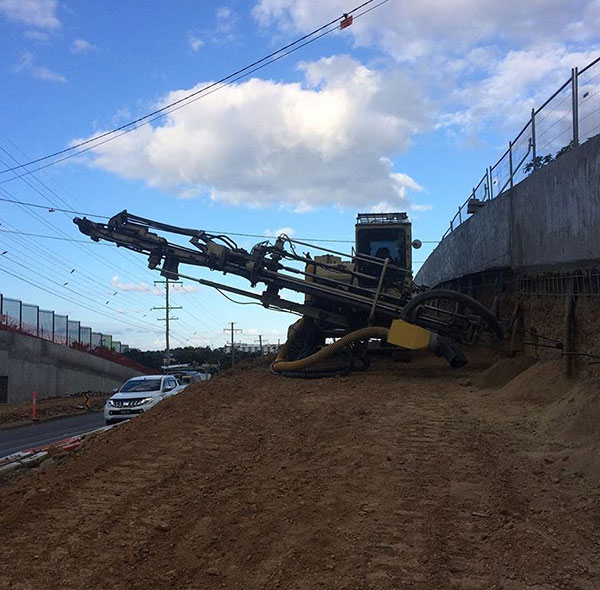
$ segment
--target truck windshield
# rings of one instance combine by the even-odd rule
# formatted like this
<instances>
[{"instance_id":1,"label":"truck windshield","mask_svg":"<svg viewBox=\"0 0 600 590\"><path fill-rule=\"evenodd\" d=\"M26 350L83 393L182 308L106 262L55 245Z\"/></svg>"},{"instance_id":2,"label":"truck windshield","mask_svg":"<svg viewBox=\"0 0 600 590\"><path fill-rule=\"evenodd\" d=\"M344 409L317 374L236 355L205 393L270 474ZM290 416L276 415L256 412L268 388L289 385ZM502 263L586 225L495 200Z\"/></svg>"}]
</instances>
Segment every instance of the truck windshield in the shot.
<instances>
[{"instance_id":1,"label":"truck windshield","mask_svg":"<svg viewBox=\"0 0 600 590\"><path fill-rule=\"evenodd\" d=\"M161 379L145 379L143 380L131 380L125 383L120 390L120 392L129 392L152 391L160 391Z\"/></svg>"}]
</instances>

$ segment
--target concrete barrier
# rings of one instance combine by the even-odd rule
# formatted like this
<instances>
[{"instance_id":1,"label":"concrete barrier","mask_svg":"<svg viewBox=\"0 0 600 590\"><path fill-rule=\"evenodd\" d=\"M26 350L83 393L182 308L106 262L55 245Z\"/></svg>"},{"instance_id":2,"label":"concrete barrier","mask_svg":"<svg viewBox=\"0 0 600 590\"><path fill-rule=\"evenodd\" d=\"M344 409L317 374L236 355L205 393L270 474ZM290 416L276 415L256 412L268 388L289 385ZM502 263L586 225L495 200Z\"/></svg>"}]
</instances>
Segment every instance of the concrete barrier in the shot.
<instances>
[{"instance_id":1,"label":"concrete barrier","mask_svg":"<svg viewBox=\"0 0 600 590\"><path fill-rule=\"evenodd\" d=\"M119 386L126 380L141 373L129 368L90 354L27 335L6 331L0 331L0 377L7 377L7 402L12 403L30 400L32 391L36 391L39 399L64 395L88 390L95 391L109 391Z\"/></svg>"},{"instance_id":2,"label":"concrete barrier","mask_svg":"<svg viewBox=\"0 0 600 590\"><path fill-rule=\"evenodd\" d=\"M432 287L450 280L492 269L508 268L515 271L539 270L545 268L588 266L600 261L600 153L600 136L597 136L552 162L497 198L488 202L477 212L441 241L422 266L415 279L418 284Z\"/></svg>"}]
</instances>

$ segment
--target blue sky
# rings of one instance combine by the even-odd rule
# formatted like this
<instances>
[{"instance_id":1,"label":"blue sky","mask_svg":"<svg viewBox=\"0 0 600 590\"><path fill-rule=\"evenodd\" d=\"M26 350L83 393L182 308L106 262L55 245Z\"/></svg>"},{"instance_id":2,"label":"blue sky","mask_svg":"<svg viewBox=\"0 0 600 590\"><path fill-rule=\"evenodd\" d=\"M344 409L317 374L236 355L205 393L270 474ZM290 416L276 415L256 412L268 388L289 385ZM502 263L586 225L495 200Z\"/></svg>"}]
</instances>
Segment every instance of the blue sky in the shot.
<instances>
[{"instance_id":1,"label":"blue sky","mask_svg":"<svg viewBox=\"0 0 600 590\"><path fill-rule=\"evenodd\" d=\"M536 0L500 3L490 0L390 0L356 19L350 28L333 33L250 76L134 132L67 161L18 180L10 173L0 174L0 198L109 216L123 209L161 221L203 229L268 236L283 230L299 238L352 240L355 215L360 210L407 210L414 221L413 236L432 243L440 238L457 207L527 119L530 109L542 103L569 75L571 66L583 67L600 54L600 1ZM0 0L0 170L48 154L138 117L230 73L348 11L356 5L334 0L260 0L256 2L58 2L54 0ZM0 201L0 293L68 315L135 347L163 347L161 312L150 308L162 305L161 293L152 284L161 277L147 269L143 257L86 241L71 221L73 215ZM173 344L224 344L228 336L221 331L232 320L245 331L238 338L250 343L260 334L271 343L283 338L292 316L231 303L210 290L189 283L172 297L179 306ZM238 243L247 249L261 238L238 237ZM423 261L435 244L426 244L414 257ZM59 238L25 237L24 232ZM212 278L209 271L199 271L198 276ZM336 248L349 250L350 244L339 243Z\"/></svg>"}]
</instances>

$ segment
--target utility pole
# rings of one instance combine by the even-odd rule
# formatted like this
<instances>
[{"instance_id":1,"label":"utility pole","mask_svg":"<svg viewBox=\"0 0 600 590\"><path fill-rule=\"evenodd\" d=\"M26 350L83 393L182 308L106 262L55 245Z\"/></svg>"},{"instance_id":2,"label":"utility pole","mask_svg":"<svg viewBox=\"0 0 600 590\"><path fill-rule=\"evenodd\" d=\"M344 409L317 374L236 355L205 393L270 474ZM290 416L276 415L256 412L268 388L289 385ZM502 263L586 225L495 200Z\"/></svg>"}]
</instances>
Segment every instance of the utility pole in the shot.
<instances>
[{"instance_id":1,"label":"utility pole","mask_svg":"<svg viewBox=\"0 0 600 590\"><path fill-rule=\"evenodd\" d=\"M231 364L233 368L235 358L234 351L235 347L234 338L234 334L243 332L243 329L234 329L235 322L230 322L230 328L224 328L222 332L226 332L230 331L231 345Z\"/></svg>"},{"instance_id":2,"label":"utility pole","mask_svg":"<svg viewBox=\"0 0 600 590\"><path fill-rule=\"evenodd\" d=\"M170 365L170 342L169 338L170 330L170 321L178 320L180 318L174 317L170 317L171 310L183 308L180 306L171 306L169 303L169 285L182 284L182 281L173 281L166 277L166 281L154 281L154 285L161 284L165 284L165 307L153 307L152 310L165 310L165 318L158 318L158 321L166 321L166 326L165 337L166 343L165 356L166 358L165 365Z\"/></svg>"},{"instance_id":3,"label":"utility pole","mask_svg":"<svg viewBox=\"0 0 600 590\"><path fill-rule=\"evenodd\" d=\"M258 340L253 341L255 342L259 342L260 352L261 357L263 354L263 344L262 335L258 335ZM264 342L264 344L268 344L269 343L266 339Z\"/></svg>"}]
</instances>

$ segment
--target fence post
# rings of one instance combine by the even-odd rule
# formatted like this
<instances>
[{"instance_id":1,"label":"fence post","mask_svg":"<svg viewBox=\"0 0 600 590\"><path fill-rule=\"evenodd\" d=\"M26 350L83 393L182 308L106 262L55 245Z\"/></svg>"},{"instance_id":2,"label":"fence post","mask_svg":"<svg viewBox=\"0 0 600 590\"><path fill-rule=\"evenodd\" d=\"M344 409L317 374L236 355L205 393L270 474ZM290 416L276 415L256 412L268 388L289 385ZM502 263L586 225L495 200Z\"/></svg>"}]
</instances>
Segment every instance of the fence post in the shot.
<instances>
[{"instance_id":1,"label":"fence post","mask_svg":"<svg viewBox=\"0 0 600 590\"><path fill-rule=\"evenodd\" d=\"M578 68L576 67L571 69L572 108L573 136L573 146L575 147L579 145L579 124L578 101Z\"/></svg>"},{"instance_id":2,"label":"fence post","mask_svg":"<svg viewBox=\"0 0 600 590\"><path fill-rule=\"evenodd\" d=\"M23 305L22 301L19 301L19 330L21 330L23 329L22 324L22 318L23 314L22 309Z\"/></svg>"},{"instance_id":3,"label":"fence post","mask_svg":"<svg viewBox=\"0 0 600 590\"><path fill-rule=\"evenodd\" d=\"M488 170L489 178L489 198L493 200L493 170L491 166L490 166Z\"/></svg>"},{"instance_id":4,"label":"fence post","mask_svg":"<svg viewBox=\"0 0 600 590\"><path fill-rule=\"evenodd\" d=\"M36 336L39 337L40 337L40 310L39 306L37 306L37 310L36 329Z\"/></svg>"},{"instance_id":5,"label":"fence post","mask_svg":"<svg viewBox=\"0 0 600 590\"><path fill-rule=\"evenodd\" d=\"M52 317L51 339L51 340L54 344L55 340L55 316L54 311L51 311Z\"/></svg>"},{"instance_id":6,"label":"fence post","mask_svg":"<svg viewBox=\"0 0 600 590\"><path fill-rule=\"evenodd\" d=\"M513 168L513 163L512 148L513 144L512 141L509 141L509 172L510 176L509 178L510 184L510 188L513 188L514 184L513 183L513 177L514 173Z\"/></svg>"},{"instance_id":7,"label":"fence post","mask_svg":"<svg viewBox=\"0 0 600 590\"><path fill-rule=\"evenodd\" d=\"M458 209L459 221L459 225L462 224L462 217L461 208L459 205Z\"/></svg>"},{"instance_id":8,"label":"fence post","mask_svg":"<svg viewBox=\"0 0 600 590\"><path fill-rule=\"evenodd\" d=\"M536 170L536 142L535 119L535 110L536 109L532 108L531 115L531 123L532 131L531 129L532 151L532 157L533 169Z\"/></svg>"}]
</instances>

